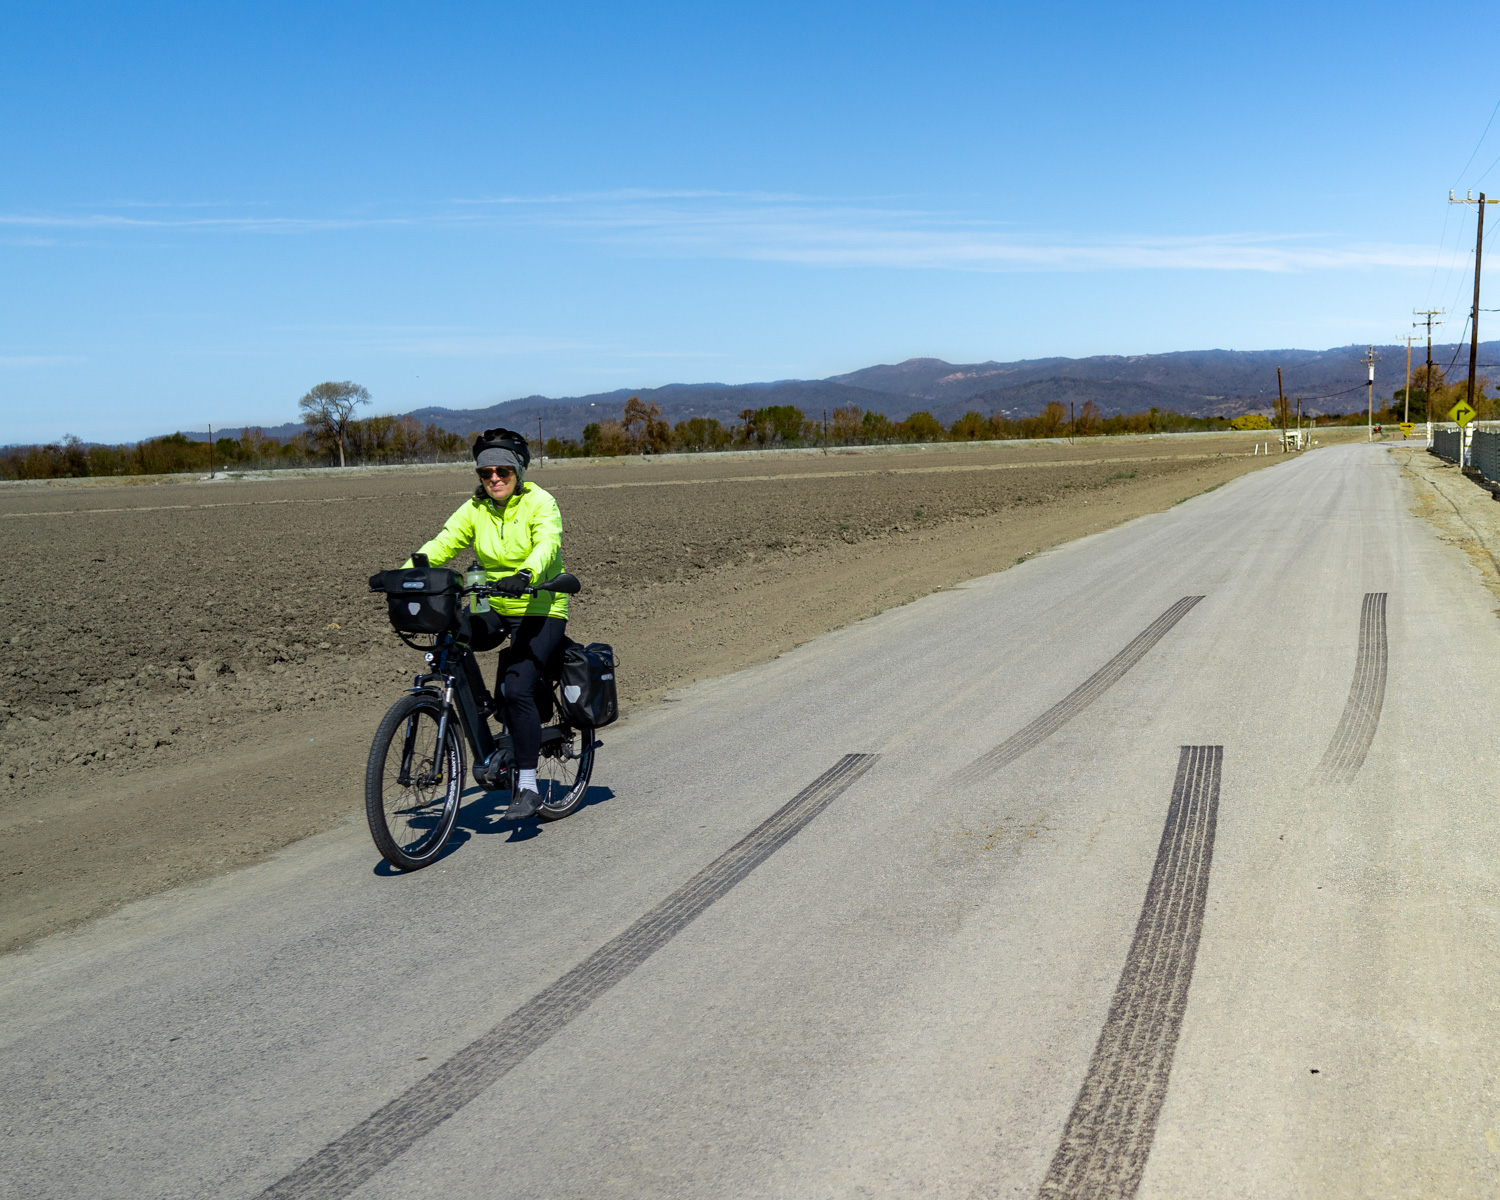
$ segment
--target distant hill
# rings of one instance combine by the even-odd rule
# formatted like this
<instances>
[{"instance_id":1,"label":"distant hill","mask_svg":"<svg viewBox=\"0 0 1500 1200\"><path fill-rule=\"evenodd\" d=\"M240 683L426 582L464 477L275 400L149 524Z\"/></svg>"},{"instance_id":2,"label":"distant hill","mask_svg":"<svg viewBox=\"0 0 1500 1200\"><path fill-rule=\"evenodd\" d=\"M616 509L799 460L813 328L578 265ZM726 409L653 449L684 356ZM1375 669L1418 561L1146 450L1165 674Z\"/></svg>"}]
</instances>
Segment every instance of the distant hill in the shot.
<instances>
[{"instance_id":1,"label":"distant hill","mask_svg":"<svg viewBox=\"0 0 1500 1200\"><path fill-rule=\"evenodd\" d=\"M1359 407L1366 373L1361 361L1368 346L1347 346L1321 351L1296 350L1242 351L1215 350L1132 356L1102 356L1080 359L1054 358L1003 363L952 364L936 359L912 359L899 364L875 366L837 377L833 381L930 400L935 415L960 414L966 405L1016 416L1033 414L1052 400L1096 403L1104 413L1138 410L1156 405L1196 416L1225 415L1268 409L1277 394L1276 367L1281 366L1288 398L1303 397L1305 411L1346 412ZM1377 346L1376 393L1385 398L1404 384L1405 345ZM1480 345L1480 361L1494 367L1500 357L1500 341ZM1434 361L1447 365L1457 347L1434 347ZM1460 352L1455 371L1466 368L1467 354ZM1414 346L1414 364L1426 350Z\"/></svg>"},{"instance_id":2,"label":"distant hill","mask_svg":"<svg viewBox=\"0 0 1500 1200\"><path fill-rule=\"evenodd\" d=\"M841 406L853 405L902 417L911 410L909 398L830 381L785 381L736 385L712 384L675 384L653 389L619 389L611 392L557 399L535 396L505 402L482 409L458 410L436 407L414 410L412 415L422 423L433 422L448 430L465 433L503 424L530 435L540 417L544 436L578 437L586 423L619 418L626 400L633 396L658 404L664 416L673 423L698 416L713 416L727 424L745 410L778 405L794 405L810 417Z\"/></svg>"},{"instance_id":3,"label":"distant hill","mask_svg":"<svg viewBox=\"0 0 1500 1200\"><path fill-rule=\"evenodd\" d=\"M1326 350L1190 351L1151 355L1062 358L957 364L927 357L874 366L822 380L793 380L733 385L713 383L679 384L558 398L533 395L477 409L427 406L409 414L462 435L503 424L533 436L540 418L543 437L579 438L585 423L620 417L625 400L634 395L657 404L671 423L703 415L731 424L744 409L793 404L811 418L850 404L900 420L915 410L927 410L947 424L971 408L987 415L997 411L1013 418L1035 414L1052 401L1079 406L1091 401L1106 415L1161 407L1200 417L1269 411L1277 393L1276 367L1282 368L1287 397L1303 399L1303 412L1349 412L1364 408L1365 346L1346 346ZM1386 399L1404 383L1405 345L1377 346L1376 396ZM1457 355L1452 378L1467 370L1467 347L1434 347L1434 360L1446 366ZM1500 370L1500 343L1480 343L1481 369ZM299 424L264 429L268 435L284 436L301 431ZM1420 361L1425 348L1413 346L1413 363Z\"/></svg>"}]
</instances>

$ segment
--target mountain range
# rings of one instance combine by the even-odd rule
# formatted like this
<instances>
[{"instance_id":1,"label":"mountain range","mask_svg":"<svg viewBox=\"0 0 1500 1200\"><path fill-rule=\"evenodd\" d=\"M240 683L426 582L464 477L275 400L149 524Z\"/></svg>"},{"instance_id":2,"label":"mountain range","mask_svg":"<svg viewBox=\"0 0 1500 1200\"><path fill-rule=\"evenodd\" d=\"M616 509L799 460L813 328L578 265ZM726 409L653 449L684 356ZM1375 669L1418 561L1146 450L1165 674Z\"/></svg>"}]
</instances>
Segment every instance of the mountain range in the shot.
<instances>
[{"instance_id":1,"label":"mountain range","mask_svg":"<svg viewBox=\"0 0 1500 1200\"><path fill-rule=\"evenodd\" d=\"M531 395L472 410L430 406L411 411L413 418L462 434L502 425L530 434L540 422L544 437L578 438L586 424L618 417L631 395L656 404L672 423L695 417L713 417L729 425L743 410L791 404L813 419L844 405L879 411L896 420L924 409L946 424L970 410L1016 418L1036 414L1049 403L1096 404L1103 415L1160 407L1195 416L1232 416L1248 412L1269 412L1277 394L1278 365L1288 399L1301 399L1304 413L1349 412L1365 408L1366 346L1346 346L1325 350L1189 351L1147 355L1044 359L956 364L933 358L914 358L822 379L742 384L678 384L559 398ZM1376 346L1376 400L1387 399L1404 384L1406 346ZM1434 346L1433 359L1455 379L1467 368L1467 347ZM1480 368L1500 366L1500 341L1480 343ZM301 425L291 424L263 431L281 437L300 431ZM1425 356L1425 346L1413 345L1413 367Z\"/></svg>"}]
</instances>

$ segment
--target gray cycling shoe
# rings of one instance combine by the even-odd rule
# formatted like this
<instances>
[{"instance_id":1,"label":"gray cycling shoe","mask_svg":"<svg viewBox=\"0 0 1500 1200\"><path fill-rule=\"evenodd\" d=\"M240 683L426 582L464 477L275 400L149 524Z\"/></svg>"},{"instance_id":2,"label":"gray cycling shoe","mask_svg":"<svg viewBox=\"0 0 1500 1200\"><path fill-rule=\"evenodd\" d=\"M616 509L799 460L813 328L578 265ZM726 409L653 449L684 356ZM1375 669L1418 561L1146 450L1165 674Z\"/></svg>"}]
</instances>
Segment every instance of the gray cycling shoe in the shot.
<instances>
[{"instance_id":1,"label":"gray cycling shoe","mask_svg":"<svg viewBox=\"0 0 1500 1200\"><path fill-rule=\"evenodd\" d=\"M507 819L523 819L535 815L541 805L541 797L537 791L527 789L512 791L512 799L504 814Z\"/></svg>"}]
</instances>

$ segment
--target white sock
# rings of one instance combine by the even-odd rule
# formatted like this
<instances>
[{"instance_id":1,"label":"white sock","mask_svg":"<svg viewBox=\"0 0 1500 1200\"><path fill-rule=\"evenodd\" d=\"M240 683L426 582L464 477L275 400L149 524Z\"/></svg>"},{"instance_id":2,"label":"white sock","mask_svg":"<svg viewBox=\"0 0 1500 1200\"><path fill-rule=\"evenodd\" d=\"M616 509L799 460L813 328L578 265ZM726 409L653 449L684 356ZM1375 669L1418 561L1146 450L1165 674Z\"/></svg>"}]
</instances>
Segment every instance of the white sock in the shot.
<instances>
[{"instance_id":1,"label":"white sock","mask_svg":"<svg viewBox=\"0 0 1500 1200\"><path fill-rule=\"evenodd\" d=\"M539 791L537 784L537 770L518 769L517 791L529 790L535 792Z\"/></svg>"}]
</instances>

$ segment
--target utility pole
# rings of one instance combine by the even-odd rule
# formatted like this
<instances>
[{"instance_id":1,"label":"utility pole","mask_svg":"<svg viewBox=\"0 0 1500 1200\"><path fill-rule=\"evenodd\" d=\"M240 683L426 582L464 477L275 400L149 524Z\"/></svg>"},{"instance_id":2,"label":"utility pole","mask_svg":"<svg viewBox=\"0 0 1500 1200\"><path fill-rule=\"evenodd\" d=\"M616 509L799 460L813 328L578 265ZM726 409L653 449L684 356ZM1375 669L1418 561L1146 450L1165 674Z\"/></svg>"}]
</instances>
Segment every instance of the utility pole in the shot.
<instances>
[{"instance_id":1,"label":"utility pole","mask_svg":"<svg viewBox=\"0 0 1500 1200\"><path fill-rule=\"evenodd\" d=\"M1409 398L1411 371L1411 342L1414 335L1408 332L1405 336L1407 345L1406 364L1406 381L1403 396L1403 424L1410 424L1409 403ZM1405 436L1405 431L1403 431L1403 439Z\"/></svg>"},{"instance_id":2,"label":"utility pole","mask_svg":"<svg viewBox=\"0 0 1500 1200\"><path fill-rule=\"evenodd\" d=\"M214 446L211 423L208 423L208 444L210 475L210 480L215 479L215 474L213 454Z\"/></svg>"},{"instance_id":3,"label":"utility pole","mask_svg":"<svg viewBox=\"0 0 1500 1200\"><path fill-rule=\"evenodd\" d=\"M1377 360L1371 344L1368 354L1364 359L1360 360L1366 364L1368 369L1367 382L1367 440L1373 440L1373 380L1374 374L1373 370L1374 364Z\"/></svg>"},{"instance_id":4,"label":"utility pole","mask_svg":"<svg viewBox=\"0 0 1500 1200\"><path fill-rule=\"evenodd\" d=\"M1475 259L1473 301L1471 319L1471 350L1469 362L1467 399L1470 406L1474 405L1477 362L1478 324L1484 214L1486 203L1500 203L1486 199L1485 193L1481 192L1476 202L1471 190L1465 200L1456 200L1450 190L1449 203L1478 204Z\"/></svg>"},{"instance_id":5,"label":"utility pole","mask_svg":"<svg viewBox=\"0 0 1500 1200\"><path fill-rule=\"evenodd\" d=\"M542 439L542 419L540 413L537 418L538 426L538 457L545 461L545 445Z\"/></svg>"},{"instance_id":6,"label":"utility pole","mask_svg":"<svg viewBox=\"0 0 1500 1200\"><path fill-rule=\"evenodd\" d=\"M1426 372L1424 392L1424 406L1426 410L1426 420L1430 423L1432 419L1431 405L1432 375L1433 366L1432 357L1432 328L1435 317L1446 316L1446 310L1413 310L1413 314L1423 317L1424 321L1414 322L1413 326L1426 324ZM1438 321L1439 326L1445 322Z\"/></svg>"},{"instance_id":7,"label":"utility pole","mask_svg":"<svg viewBox=\"0 0 1500 1200\"><path fill-rule=\"evenodd\" d=\"M1282 434L1283 451L1285 447L1285 440L1286 424L1285 420L1287 407L1285 401L1282 380L1282 369L1279 365L1277 369L1278 379L1278 399L1277 414Z\"/></svg>"}]
</instances>

